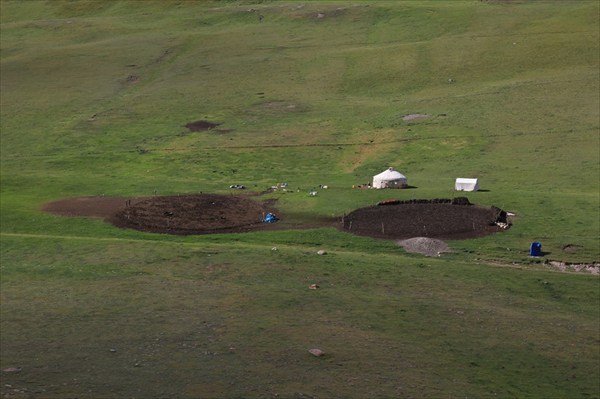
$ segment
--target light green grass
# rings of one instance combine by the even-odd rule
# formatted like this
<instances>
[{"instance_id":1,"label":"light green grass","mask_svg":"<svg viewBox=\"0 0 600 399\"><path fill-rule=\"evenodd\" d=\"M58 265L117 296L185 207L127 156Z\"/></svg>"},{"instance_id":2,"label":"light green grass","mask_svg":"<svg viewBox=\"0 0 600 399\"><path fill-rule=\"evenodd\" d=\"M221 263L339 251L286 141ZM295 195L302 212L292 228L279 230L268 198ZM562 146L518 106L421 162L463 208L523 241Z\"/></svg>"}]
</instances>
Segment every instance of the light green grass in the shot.
<instances>
[{"instance_id":1,"label":"light green grass","mask_svg":"<svg viewBox=\"0 0 600 399\"><path fill-rule=\"evenodd\" d=\"M598 397L598 277L555 271L527 256L530 242L541 240L546 259L588 263L600 260L599 10L597 1L485 1L286 2L220 1L184 2L11 1L0 1L0 131L0 190L2 367L23 366L21 374L3 376L3 393L24 397L301 397ZM58 217L40 212L42 204L60 198L91 195L122 196L208 192L224 193L236 182L258 192L278 182L288 182L293 192L270 194L283 214L300 221L341 215L383 199L440 198L458 195L452 190L455 177L479 177L483 191L467 195L473 203L498 206L517 214L509 231L474 240L450 242L452 253L433 259L403 252L394 242L352 236L331 228L188 237L158 235L118 229L100 220ZM406 174L413 189L396 191L351 189L391 165ZM205 118L228 132L188 132L185 123ZM308 355L310 347L321 347L328 354L319 360ZM403 115L425 113L432 117L407 123ZM321 184L331 187L310 198L306 193ZM579 245L577 252L563 252L566 244Z\"/></svg>"}]
</instances>

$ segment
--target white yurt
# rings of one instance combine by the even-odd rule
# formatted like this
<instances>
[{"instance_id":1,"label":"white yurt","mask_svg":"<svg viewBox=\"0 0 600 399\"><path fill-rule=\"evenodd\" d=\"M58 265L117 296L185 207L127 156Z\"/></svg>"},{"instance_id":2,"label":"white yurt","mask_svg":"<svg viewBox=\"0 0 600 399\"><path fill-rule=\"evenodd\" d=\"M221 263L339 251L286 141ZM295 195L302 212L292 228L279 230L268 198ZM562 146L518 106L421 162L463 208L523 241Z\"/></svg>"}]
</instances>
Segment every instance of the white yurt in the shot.
<instances>
[{"instance_id":1,"label":"white yurt","mask_svg":"<svg viewBox=\"0 0 600 399\"><path fill-rule=\"evenodd\" d=\"M408 178L391 167L379 174L373 176L373 181L372 188L402 188L407 187L407 179Z\"/></svg>"},{"instance_id":2,"label":"white yurt","mask_svg":"<svg viewBox=\"0 0 600 399\"><path fill-rule=\"evenodd\" d=\"M456 178L455 185L455 190L458 191L467 191L471 192L474 191L478 191L479 189L478 179L476 178Z\"/></svg>"}]
</instances>

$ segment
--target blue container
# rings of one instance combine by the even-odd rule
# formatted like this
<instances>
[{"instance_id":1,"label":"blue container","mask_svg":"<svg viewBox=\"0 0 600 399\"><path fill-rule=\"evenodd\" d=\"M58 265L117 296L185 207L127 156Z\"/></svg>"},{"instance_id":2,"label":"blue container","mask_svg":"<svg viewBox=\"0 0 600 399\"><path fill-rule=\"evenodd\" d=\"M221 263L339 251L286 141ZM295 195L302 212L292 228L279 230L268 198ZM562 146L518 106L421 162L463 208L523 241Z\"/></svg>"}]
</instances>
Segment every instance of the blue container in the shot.
<instances>
[{"instance_id":1,"label":"blue container","mask_svg":"<svg viewBox=\"0 0 600 399\"><path fill-rule=\"evenodd\" d=\"M275 215L271 213L268 213L264 219L263 218L263 222L268 223L274 223L280 219Z\"/></svg>"},{"instance_id":2,"label":"blue container","mask_svg":"<svg viewBox=\"0 0 600 399\"><path fill-rule=\"evenodd\" d=\"M539 242L532 242L530 248L530 256L534 256L537 257L542 256L542 250L541 252L542 244Z\"/></svg>"}]
</instances>

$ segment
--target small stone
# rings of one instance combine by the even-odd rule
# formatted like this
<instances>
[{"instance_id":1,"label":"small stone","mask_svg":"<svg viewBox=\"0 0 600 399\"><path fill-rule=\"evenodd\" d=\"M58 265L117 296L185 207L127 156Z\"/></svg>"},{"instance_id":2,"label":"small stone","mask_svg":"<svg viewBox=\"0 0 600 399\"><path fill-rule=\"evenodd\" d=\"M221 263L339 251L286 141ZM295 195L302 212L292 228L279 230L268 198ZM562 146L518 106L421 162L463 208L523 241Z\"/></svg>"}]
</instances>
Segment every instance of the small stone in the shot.
<instances>
[{"instance_id":1,"label":"small stone","mask_svg":"<svg viewBox=\"0 0 600 399\"><path fill-rule=\"evenodd\" d=\"M18 373L22 371L22 368L20 367L10 367L2 369L3 374L4 373L11 374Z\"/></svg>"},{"instance_id":2,"label":"small stone","mask_svg":"<svg viewBox=\"0 0 600 399\"><path fill-rule=\"evenodd\" d=\"M317 357L320 357L324 355L324 352L321 350L317 348L312 348L314 349L310 349L308 352Z\"/></svg>"},{"instance_id":3,"label":"small stone","mask_svg":"<svg viewBox=\"0 0 600 399\"><path fill-rule=\"evenodd\" d=\"M324 250L320 250L316 253L319 255L324 255L328 253Z\"/></svg>"},{"instance_id":4,"label":"small stone","mask_svg":"<svg viewBox=\"0 0 600 399\"><path fill-rule=\"evenodd\" d=\"M113 353L117 351L116 349L112 348L111 347L110 352L114 352Z\"/></svg>"},{"instance_id":5,"label":"small stone","mask_svg":"<svg viewBox=\"0 0 600 399\"><path fill-rule=\"evenodd\" d=\"M315 290L319 288L320 287L316 284L311 284L309 287L309 289Z\"/></svg>"}]
</instances>

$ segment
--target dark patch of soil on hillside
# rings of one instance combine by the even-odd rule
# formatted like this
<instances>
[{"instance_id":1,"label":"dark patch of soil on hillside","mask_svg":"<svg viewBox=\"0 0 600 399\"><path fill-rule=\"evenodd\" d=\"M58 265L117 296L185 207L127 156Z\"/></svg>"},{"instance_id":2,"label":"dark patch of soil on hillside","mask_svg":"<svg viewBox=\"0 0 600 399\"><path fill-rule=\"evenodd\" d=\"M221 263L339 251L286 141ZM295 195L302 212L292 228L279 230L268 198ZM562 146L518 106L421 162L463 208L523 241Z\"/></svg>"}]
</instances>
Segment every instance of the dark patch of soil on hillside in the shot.
<instances>
[{"instance_id":1,"label":"dark patch of soil on hillside","mask_svg":"<svg viewBox=\"0 0 600 399\"><path fill-rule=\"evenodd\" d=\"M193 132L205 131L213 129L219 126L220 124L207 121L203 120L199 120L199 121L190 122L185 125L186 128Z\"/></svg>"},{"instance_id":2,"label":"dark patch of soil on hillside","mask_svg":"<svg viewBox=\"0 0 600 399\"><path fill-rule=\"evenodd\" d=\"M195 194L191 195L143 197L128 198L124 197L92 197L70 198L52 202L44 205L41 210L63 216L74 216L100 218L122 228L130 228L147 232L184 235L241 232L273 228L271 224L261 222L264 214L271 212L278 214L271 201L258 202L244 196L205 194Z\"/></svg>"},{"instance_id":3,"label":"dark patch of soil on hillside","mask_svg":"<svg viewBox=\"0 0 600 399\"><path fill-rule=\"evenodd\" d=\"M276 198L261 201L250 198L261 194L252 192L241 195L194 194L190 195L140 197L90 197L68 198L48 203L41 208L43 211L62 216L100 218L118 227L135 229L148 232L188 235L246 232L257 230L303 229L325 227L340 227L340 217L316 217L307 219L306 215L283 215L275 208ZM262 223L262 217L270 212L276 214L281 220L275 223Z\"/></svg>"},{"instance_id":4,"label":"dark patch of soil on hillside","mask_svg":"<svg viewBox=\"0 0 600 399\"><path fill-rule=\"evenodd\" d=\"M266 228L270 225L261 221L266 213L272 212L277 214L277 210L269 203L255 201L243 196L204 194L196 195L154 197L146 199L120 210L107 220L119 227L130 228L148 232L188 235L233 232L241 232Z\"/></svg>"},{"instance_id":5,"label":"dark patch of soil on hillside","mask_svg":"<svg viewBox=\"0 0 600 399\"><path fill-rule=\"evenodd\" d=\"M451 200L447 199L399 201L384 201L385 205L379 205L358 209L345 216L343 222L343 229L354 234L379 238L398 239L417 237L423 237L453 239L464 239L484 236L503 230L496 223L506 223L506 213L497 207L485 207L470 204L465 197Z\"/></svg>"}]
</instances>

